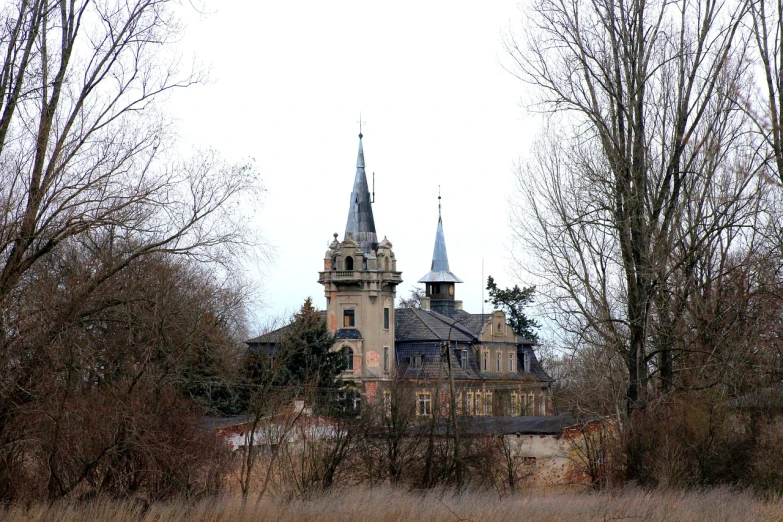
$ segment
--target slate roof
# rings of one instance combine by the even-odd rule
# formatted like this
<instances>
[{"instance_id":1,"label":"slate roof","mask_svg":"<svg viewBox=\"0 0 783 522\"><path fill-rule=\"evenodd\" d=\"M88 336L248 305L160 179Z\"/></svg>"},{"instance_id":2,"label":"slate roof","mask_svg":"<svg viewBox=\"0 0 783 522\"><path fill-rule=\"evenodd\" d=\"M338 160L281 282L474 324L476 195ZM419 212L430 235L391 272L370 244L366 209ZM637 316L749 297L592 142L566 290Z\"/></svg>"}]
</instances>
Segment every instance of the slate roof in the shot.
<instances>
[{"instance_id":1,"label":"slate roof","mask_svg":"<svg viewBox=\"0 0 783 522\"><path fill-rule=\"evenodd\" d=\"M471 436L490 435L510 435L514 434L527 435L557 435L564 429L578 424L576 419L568 414L553 416L492 416L458 417L457 426L461 433ZM451 420L447 418L440 418L436 424L435 429L436 435L443 436L449 433ZM417 431L422 425L414 426L411 431Z\"/></svg>"},{"instance_id":2,"label":"slate roof","mask_svg":"<svg viewBox=\"0 0 783 522\"><path fill-rule=\"evenodd\" d=\"M290 326L288 323L287 325L272 331L250 339L244 343L250 345L269 344L275 344L281 341L285 333ZM319 314L322 320L326 320L326 311L318 311Z\"/></svg>"},{"instance_id":3,"label":"slate roof","mask_svg":"<svg viewBox=\"0 0 783 522\"><path fill-rule=\"evenodd\" d=\"M349 212L345 232L345 238L349 238L349 231L352 240L359 244L363 252L367 254L378 248L378 244L368 184L366 176L362 140L363 135L359 133L359 148L357 158L355 178L349 204Z\"/></svg>"},{"instance_id":4,"label":"slate roof","mask_svg":"<svg viewBox=\"0 0 783 522\"><path fill-rule=\"evenodd\" d=\"M395 309L395 354L399 376L405 378L434 380L448 375L448 362L440 359L441 343L451 340L451 348L449 352L454 378L458 380L493 381L528 381L549 382L554 381L542 368L535 355L532 341L517 344L518 366L523 368L524 353L529 353L530 372L519 371L513 374L489 372L482 372L472 348L478 341L478 335L486 322L491 319L492 314L471 314L459 309L453 319L434 311L416 308ZM289 324L281 328L246 341L251 351L261 346L269 353L275 352L275 344L281 341ZM361 332L357 329L344 328L337 331L337 339L362 339ZM412 368L410 362L412 356L421 356L421 368ZM466 368L462 368L461 359L463 355L467 357ZM321 318L326 319L326 311L320 311Z\"/></svg>"},{"instance_id":5,"label":"slate roof","mask_svg":"<svg viewBox=\"0 0 783 522\"><path fill-rule=\"evenodd\" d=\"M486 324L491 320L492 316L491 314L471 314L463 310L455 310L454 315L454 320L459 321L461 325L470 330L473 334L478 335Z\"/></svg>"},{"instance_id":6,"label":"slate roof","mask_svg":"<svg viewBox=\"0 0 783 522\"><path fill-rule=\"evenodd\" d=\"M361 332L357 329L348 328L339 329L336 333L336 338L339 340L347 340L345 339L355 340L362 339Z\"/></svg>"},{"instance_id":7,"label":"slate roof","mask_svg":"<svg viewBox=\"0 0 783 522\"><path fill-rule=\"evenodd\" d=\"M422 283L433 282L447 282L460 283L464 282L450 271L443 229L442 220L439 215L434 248L430 272L421 278L418 282ZM439 213L440 215L440 204L439 206Z\"/></svg>"},{"instance_id":8,"label":"slate roof","mask_svg":"<svg viewBox=\"0 0 783 522\"><path fill-rule=\"evenodd\" d=\"M460 342L472 342L476 340L476 335L470 330L455 320L431 310L424 310L417 308L402 308L395 310L395 338L396 342L415 341L437 341L450 340Z\"/></svg>"}]
</instances>

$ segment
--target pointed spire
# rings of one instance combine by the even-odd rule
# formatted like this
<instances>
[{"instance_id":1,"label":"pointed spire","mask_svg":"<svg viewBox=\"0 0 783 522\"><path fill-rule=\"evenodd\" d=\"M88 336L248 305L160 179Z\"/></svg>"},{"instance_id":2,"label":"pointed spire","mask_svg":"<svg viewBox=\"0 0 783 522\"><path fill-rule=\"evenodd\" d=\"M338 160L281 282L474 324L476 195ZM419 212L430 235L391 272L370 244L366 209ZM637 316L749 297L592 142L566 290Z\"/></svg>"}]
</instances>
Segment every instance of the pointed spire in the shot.
<instances>
[{"instance_id":1,"label":"pointed spire","mask_svg":"<svg viewBox=\"0 0 783 522\"><path fill-rule=\"evenodd\" d=\"M356 165L356 173L352 192L350 198L349 212L345 232L346 239L351 233L351 239L359 244L362 250L368 254L373 250L377 249L378 244L373 215L369 190L365 170L365 164L362 141L363 136L360 127L359 146Z\"/></svg>"},{"instance_id":2,"label":"pointed spire","mask_svg":"<svg viewBox=\"0 0 783 522\"><path fill-rule=\"evenodd\" d=\"M438 204L439 216L437 227L431 267L431 271L417 282L421 283L434 282L447 282L460 283L463 281L450 272L447 252L441 214L441 197L439 188Z\"/></svg>"}]
</instances>

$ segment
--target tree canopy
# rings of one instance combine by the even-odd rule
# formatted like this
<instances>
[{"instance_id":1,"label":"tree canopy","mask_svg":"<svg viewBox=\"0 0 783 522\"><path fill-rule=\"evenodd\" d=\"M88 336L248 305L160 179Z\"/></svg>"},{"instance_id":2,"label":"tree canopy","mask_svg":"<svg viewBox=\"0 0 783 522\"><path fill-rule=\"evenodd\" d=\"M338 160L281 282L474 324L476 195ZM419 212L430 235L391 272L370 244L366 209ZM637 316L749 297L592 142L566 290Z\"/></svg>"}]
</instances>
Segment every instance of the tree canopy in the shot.
<instances>
[{"instance_id":1,"label":"tree canopy","mask_svg":"<svg viewBox=\"0 0 783 522\"><path fill-rule=\"evenodd\" d=\"M489 293L489 299L485 300L497 308L501 309L506 315L507 320L513 331L518 335L536 341L538 340L538 335L534 330L540 328L540 324L536 321L529 318L525 312L525 308L534 301L535 286L520 288L517 284L512 288L499 288L493 277L489 276L487 280L487 289Z\"/></svg>"}]
</instances>

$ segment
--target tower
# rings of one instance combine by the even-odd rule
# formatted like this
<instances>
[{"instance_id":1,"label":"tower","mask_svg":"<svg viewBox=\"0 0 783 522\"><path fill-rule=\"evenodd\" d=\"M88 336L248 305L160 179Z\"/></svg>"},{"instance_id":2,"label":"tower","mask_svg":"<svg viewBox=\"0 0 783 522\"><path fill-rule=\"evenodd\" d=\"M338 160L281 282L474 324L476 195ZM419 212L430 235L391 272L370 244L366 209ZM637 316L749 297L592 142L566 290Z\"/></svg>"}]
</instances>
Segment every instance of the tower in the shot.
<instances>
[{"instance_id":1,"label":"tower","mask_svg":"<svg viewBox=\"0 0 783 522\"><path fill-rule=\"evenodd\" d=\"M363 383L367 395L374 395L375 386L371 382L388 378L394 370L394 345L395 333L394 302L397 285L402 282L401 272L397 271L396 262L391 243L385 238L378 243L365 169L365 164L362 140L363 136L360 132L355 178L350 198L347 223L343 240L339 242L337 232L325 255L323 271L319 272L319 283L324 284L328 326L337 336L334 350L340 350L345 354L348 368L342 378Z\"/></svg>"},{"instance_id":2,"label":"tower","mask_svg":"<svg viewBox=\"0 0 783 522\"><path fill-rule=\"evenodd\" d=\"M430 309L448 317L453 317L456 308L455 293L455 284L464 282L450 271L443 229L441 210L441 197L439 192L438 205L439 217L436 232L435 242L430 272L417 282L426 284L426 297L430 303Z\"/></svg>"}]
</instances>

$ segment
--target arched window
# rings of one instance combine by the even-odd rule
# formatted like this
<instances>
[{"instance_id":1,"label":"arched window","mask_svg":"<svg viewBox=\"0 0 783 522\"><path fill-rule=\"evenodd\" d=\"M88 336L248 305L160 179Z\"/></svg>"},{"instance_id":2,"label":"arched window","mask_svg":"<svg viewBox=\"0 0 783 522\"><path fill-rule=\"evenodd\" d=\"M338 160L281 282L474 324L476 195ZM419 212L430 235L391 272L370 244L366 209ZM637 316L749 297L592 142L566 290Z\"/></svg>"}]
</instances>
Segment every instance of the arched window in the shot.
<instances>
[{"instance_id":1,"label":"arched window","mask_svg":"<svg viewBox=\"0 0 783 522\"><path fill-rule=\"evenodd\" d=\"M353 350L349 346L344 346L342 351L345 358L346 364L345 371L354 371L354 361L353 363L354 354Z\"/></svg>"},{"instance_id":2,"label":"arched window","mask_svg":"<svg viewBox=\"0 0 783 522\"><path fill-rule=\"evenodd\" d=\"M351 256L347 256L345 259L345 270L348 271L352 271L354 268L353 262L353 258Z\"/></svg>"}]
</instances>

